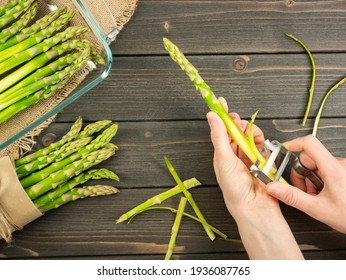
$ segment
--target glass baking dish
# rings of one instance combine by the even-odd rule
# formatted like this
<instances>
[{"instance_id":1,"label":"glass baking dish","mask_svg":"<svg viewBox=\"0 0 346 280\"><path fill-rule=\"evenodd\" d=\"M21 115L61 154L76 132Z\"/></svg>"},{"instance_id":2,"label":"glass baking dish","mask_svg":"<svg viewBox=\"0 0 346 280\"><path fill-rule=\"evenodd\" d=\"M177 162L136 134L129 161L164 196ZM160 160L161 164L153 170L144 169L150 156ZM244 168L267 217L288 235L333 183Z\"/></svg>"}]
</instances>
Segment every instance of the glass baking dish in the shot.
<instances>
[{"instance_id":1,"label":"glass baking dish","mask_svg":"<svg viewBox=\"0 0 346 280\"><path fill-rule=\"evenodd\" d=\"M88 35L92 42L96 44L97 48L105 63L104 65L96 65L96 68L89 72L82 80L62 101L51 108L30 120L24 119L25 127L17 128L18 120L14 121L12 119L0 124L0 151L17 140L21 138L47 120L55 115L65 107L80 97L101 82L108 76L112 63L112 55L109 44L118 33L117 26L109 9L104 1L97 1L98 18L95 17L95 12L87 9L94 6L96 1L90 0L38 0L39 4L38 13L45 14L48 9L49 5L53 5L57 7L64 5L68 7L68 10L74 10L76 13L73 20L77 19L79 24L81 21L85 26L89 28ZM6 4L9 0L0 0L0 5ZM100 11L102 11L102 17L99 16ZM105 24L109 25L105 29ZM107 19L107 23L105 23L105 19ZM36 105L31 105L29 108ZM19 122L24 121L19 119Z\"/></svg>"}]
</instances>

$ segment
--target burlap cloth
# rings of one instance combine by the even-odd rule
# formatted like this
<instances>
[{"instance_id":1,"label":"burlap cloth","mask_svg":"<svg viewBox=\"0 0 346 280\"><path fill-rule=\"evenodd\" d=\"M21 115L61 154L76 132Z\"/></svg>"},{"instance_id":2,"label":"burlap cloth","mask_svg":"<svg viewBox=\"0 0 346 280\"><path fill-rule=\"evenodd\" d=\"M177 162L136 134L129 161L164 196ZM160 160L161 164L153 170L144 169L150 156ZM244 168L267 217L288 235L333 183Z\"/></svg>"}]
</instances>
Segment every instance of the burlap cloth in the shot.
<instances>
[{"instance_id":1,"label":"burlap cloth","mask_svg":"<svg viewBox=\"0 0 346 280\"><path fill-rule=\"evenodd\" d=\"M67 86L60 90L58 90L50 97L41 101L34 105L24 110L7 121L0 125L0 144L4 143L8 139L9 139L27 127L41 116L49 112L68 96L80 84L90 71L87 65L74 75L70 80ZM138 0L82 0L83 5L89 10L89 12L98 24L101 31L107 39L109 34L109 44L117 38L111 34L116 34L123 29L124 25L129 21L135 10ZM25 152L30 151L34 143L34 137L38 135L41 131L51 123L55 117L55 115L31 131L21 138L11 144L0 151L0 156L8 156L13 159L17 159ZM39 4L39 9L37 17L40 17L48 12L47 4L53 4L59 7L65 5L70 10L75 10L76 14L70 24L77 25L81 25L88 26L75 4L75 0L38 0ZM91 31L82 36L97 44L94 33ZM0 0L0 5L6 4L9 0Z\"/></svg>"},{"instance_id":2,"label":"burlap cloth","mask_svg":"<svg viewBox=\"0 0 346 280\"><path fill-rule=\"evenodd\" d=\"M8 146L0 152L0 240L10 241L14 231L22 229L24 226L42 215L29 198L18 180L15 169L13 165L13 159L17 159L25 152L30 151L34 143L34 137L38 135L41 131L53 121L55 116L47 120L20 139ZM25 110L13 117L8 121L0 125L0 144L24 129L35 120L48 112L68 96L82 81L90 71L87 65L73 76L69 81L68 86L54 93L51 97L41 101ZM109 43L115 40L114 34L117 34L130 19L137 5L137 0L83 0L82 2L92 15L97 22L100 29ZM67 6L69 10L78 10L73 2L68 0L39 0L39 9L37 17L41 17L48 12L47 4L53 4L59 7L63 5ZM71 24L87 26L84 18L77 12ZM84 37L98 45L94 34L91 30ZM0 5L7 3L7 0L0 0Z\"/></svg>"}]
</instances>

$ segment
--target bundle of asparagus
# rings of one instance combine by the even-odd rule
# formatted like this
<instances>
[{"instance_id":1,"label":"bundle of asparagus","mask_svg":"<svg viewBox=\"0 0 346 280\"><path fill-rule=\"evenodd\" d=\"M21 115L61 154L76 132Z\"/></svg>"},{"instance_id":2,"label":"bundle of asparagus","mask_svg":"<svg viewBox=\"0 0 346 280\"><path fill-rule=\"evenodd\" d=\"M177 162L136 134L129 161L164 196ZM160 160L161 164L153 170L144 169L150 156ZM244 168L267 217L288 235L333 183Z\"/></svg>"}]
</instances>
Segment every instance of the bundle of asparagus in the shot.
<instances>
[{"instance_id":1,"label":"bundle of asparagus","mask_svg":"<svg viewBox=\"0 0 346 280\"><path fill-rule=\"evenodd\" d=\"M119 190L110 186L101 185L89 186L83 186L88 180L105 179L119 181L118 176L113 172L104 168L96 169L90 169L91 167L100 163L115 154L118 149L117 146L110 142L117 132L118 126L116 123L112 124L111 121L105 120L89 124L82 129L82 119L78 118L71 128L69 132L58 141L53 143L46 147L14 161L15 172L21 188L25 192L25 196L31 201L33 206L42 213L55 209L71 201L87 197L116 194ZM0 237L9 240L8 234L9 230L3 230L2 220L0 216ZM0 195L0 209L3 210L3 205L2 200L7 198ZM11 221L17 219L8 212ZM0 194L3 187L0 183ZM13 203L17 204L19 202L15 201ZM26 212L24 208L22 212ZM3 232L8 233L4 235Z\"/></svg>"},{"instance_id":2,"label":"bundle of asparagus","mask_svg":"<svg viewBox=\"0 0 346 280\"><path fill-rule=\"evenodd\" d=\"M38 7L37 0L14 0L0 8L0 116L0 123L4 122L19 112L42 99L50 96L55 91L64 87L72 75L87 63L103 63L101 56L95 51L95 47L87 40L78 39L80 35L88 31L85 26L68 26L75 13L63 6L34 21Z\"/></svg>"}]
</instances>

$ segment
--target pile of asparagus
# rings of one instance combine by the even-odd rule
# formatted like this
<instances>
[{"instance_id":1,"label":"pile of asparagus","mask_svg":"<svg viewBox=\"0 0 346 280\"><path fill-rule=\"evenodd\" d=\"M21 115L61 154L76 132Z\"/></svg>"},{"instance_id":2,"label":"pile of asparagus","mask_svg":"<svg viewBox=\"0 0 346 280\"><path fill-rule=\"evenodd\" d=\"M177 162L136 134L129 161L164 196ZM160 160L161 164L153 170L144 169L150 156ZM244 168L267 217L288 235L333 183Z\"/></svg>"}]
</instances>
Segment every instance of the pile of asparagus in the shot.
<instances>
[{"instance_id":1,"label":"pile of asparagus","mask_svg":"<svg viewBox=\"0 0 346 280\"><path fill-rule=\"evenodd\" d=\"M116 123L112 124L109 120L100 121L87 125L82 129L83 123L82 119L78 118L71 128L69 132L58 141L53 143L46 147L23 157L15 161L16 172L24 189L37 208L43 213L56 208L71 201L92 196L109 195L117 193L119 189L109 186L102 185L90 186L80 186L90 180L101 179L110 179L115 181L119 181L118 176L113 172L104 168L96 169L90 169L91 167L100 163L115 154L118 149L117 146L110 142L117 132L118 126Z\"/></svg>"},{"instance_id":2,"label":"pile of asparagus","mask_svg":"<svg viewBox=\"0 0 346 280\"><path fill-rule=\"evenodd\" d=\"M41 18L36 19L38 7L37 0L13 0L0 8L0 123L4 122L22 110L44 98L48 97L56 90L64 87L71 76L89 61L96 63L103 63L102 58L97 53L94 46L87 40L79 39L79 35L89 31L85 26L70 26L71 20L74 16L74 11L67 11L66 7L60 7Z\"/></svg>"}]
</instances>

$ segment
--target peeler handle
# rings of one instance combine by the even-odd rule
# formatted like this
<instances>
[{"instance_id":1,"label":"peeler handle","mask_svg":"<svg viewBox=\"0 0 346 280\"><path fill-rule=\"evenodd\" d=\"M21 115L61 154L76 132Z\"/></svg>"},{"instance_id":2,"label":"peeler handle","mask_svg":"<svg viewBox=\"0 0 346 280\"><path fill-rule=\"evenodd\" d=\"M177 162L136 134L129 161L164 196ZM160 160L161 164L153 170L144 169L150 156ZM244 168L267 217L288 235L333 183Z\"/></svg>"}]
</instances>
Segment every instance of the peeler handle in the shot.
<instances>
[{"instance_id":1,"label":"peeler handle","mask_svg":"<svg viewBox=\"0 0 346 280\"><path fill-rule=\"evenodd\" d=\"M294 160L293 165L294 166L292 166L297 173L306 177L314 184L318 192L319 192L323 189L324 185L324 184L320 177L314 172L304 167L301 163L298 157Z\"/></svg>"}]
</instances>

